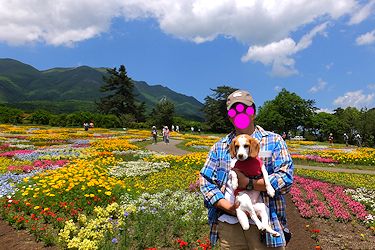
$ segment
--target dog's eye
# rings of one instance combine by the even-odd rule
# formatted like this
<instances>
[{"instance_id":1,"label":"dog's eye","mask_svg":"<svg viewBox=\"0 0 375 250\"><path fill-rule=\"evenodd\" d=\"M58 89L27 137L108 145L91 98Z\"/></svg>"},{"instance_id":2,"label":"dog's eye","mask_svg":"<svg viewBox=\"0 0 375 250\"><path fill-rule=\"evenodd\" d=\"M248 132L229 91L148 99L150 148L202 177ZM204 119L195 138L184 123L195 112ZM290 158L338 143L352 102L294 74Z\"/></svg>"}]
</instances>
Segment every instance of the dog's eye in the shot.
<instances>
[{"instance_id":1,"label":"dog's eye","mask_svg":"<svg viewBox=\"0 0 375 250\"><path fill-rule=\"evenodd\" d=\"M236 144L235 149L238 150L239 146L238 147Z\"/></svg>"},{"instance_id":2,"label":"dog's eye","mask_svg":"<svg viewBox=\"0 0 375 250\"><path fill-rule=\"evenodd\" d=\"M249 145L244 145L244 148L249 148Z\"/></svg>"}]
</instances>

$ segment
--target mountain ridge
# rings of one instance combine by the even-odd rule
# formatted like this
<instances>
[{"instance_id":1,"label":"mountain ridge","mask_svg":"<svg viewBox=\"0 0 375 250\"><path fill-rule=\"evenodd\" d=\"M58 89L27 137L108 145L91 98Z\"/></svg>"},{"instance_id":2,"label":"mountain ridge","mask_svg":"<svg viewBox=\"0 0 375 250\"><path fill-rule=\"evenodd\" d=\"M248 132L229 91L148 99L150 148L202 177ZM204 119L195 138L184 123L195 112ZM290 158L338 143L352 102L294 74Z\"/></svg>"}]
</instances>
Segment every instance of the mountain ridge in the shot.
<instances>
[{"instance_id":1,"label":"mountain ridge","mask_svg":"<svg viewBox=\"0 0 375 250\"><path fill-rule=\"evenodd\" d=\"M86 111L95 112L96 107L95 102L98 102L105 93L100 92L100 88L103 84L103 78L106 67L101 67L95 68L87 66L71 67L56 67L40 71L32 66L10 58L0 58L0 102L25 110L30 111L40 108L56 113L80 111ZM150 112L155 104L165 97L175 104L176 115L189 119L196 120L203 120L202 104L196 98L176 92L167 87L160 84L154 85L150 85L144 81L134 81L134 92L136 100L140 102L145 102L146 106L146 111Z\"/></svg>"}]
</instances>

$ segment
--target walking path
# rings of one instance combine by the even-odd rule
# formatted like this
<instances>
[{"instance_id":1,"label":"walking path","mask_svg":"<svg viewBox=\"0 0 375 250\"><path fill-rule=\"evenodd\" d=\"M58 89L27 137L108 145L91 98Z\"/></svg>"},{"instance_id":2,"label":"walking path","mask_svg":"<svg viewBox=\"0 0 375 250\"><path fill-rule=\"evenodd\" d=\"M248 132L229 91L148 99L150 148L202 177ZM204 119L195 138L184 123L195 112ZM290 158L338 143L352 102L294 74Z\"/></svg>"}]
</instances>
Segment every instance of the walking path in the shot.
<instances>
[{"instance_id":1,"label":"walking path","mask_svg":"<svg viewBox=\"0 0 375 250\"><path fill-rule=\"evenodd\" d=\"M180 149L175 146L180 143L181 143L181 140L175 140L171 139L170 141L171 142L167 144L162 141L157 143L158 144L153 144L146 146L147 149L153 151L158 152L162 152L167 154L178 155L184 155L190 153L192 153L185 150Z\"/></svg>"}]
</instances>

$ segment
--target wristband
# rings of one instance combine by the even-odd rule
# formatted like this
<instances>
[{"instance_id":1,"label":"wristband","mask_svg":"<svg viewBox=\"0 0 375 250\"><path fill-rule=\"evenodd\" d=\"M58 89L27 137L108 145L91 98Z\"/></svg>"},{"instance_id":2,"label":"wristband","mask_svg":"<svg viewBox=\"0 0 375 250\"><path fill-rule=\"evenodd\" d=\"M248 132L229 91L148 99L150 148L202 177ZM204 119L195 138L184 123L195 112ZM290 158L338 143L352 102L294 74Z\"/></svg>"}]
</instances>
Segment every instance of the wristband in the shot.
<instances>
[{"instance_id":1,"label":"wristband","mask_svg":"<svg viewBox=\"0 0 375 250\"><path fill-rule=\"evenodd\" d=\"M249 178L249 182L247 186L246 185L246 190L253 190L254 186L253 185L253 180Z\"/></svg>"}]
</instances>

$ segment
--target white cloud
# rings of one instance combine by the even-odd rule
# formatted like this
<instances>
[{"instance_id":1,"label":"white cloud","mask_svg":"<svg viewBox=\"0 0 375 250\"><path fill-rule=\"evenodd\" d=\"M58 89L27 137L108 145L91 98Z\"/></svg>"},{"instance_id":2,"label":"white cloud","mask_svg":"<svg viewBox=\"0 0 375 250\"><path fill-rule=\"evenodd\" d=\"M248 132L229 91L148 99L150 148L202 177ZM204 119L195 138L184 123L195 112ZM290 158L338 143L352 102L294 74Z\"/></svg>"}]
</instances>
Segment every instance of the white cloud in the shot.
<instances>
[{"instance_id":1,"label":"white cloud","mask_svg":"<svg viewBox=\"0 0 375 250\"><path fill-rule=\"evenodd\" d=\"M329 70L333 67L334 63L332 62L326 65L325 66L326 69Z\"/></svg>"},{"instance_id":2,"label":"white cloud","mask_svg":"<svg viewBox=\"0 0 375 250\"><path fill-rule=\"evenodd\" d=\"M201 0L107 0L57 0L53 1L37 0L14 0L10 1L0 1L0 40L9 44L20 44L40 42L55 45L72 45L77 42L95 37L109 30L113 18L120 17L129 20L151 18L157 21L161 30L166 33L182 39L190 40L199 43L210 41L221 35L233 38L245 44L262 45L282 40L298 29L321 19L333 21L345 15L351 15L354 11L359 9L361 4L355 0L326 0L322 1L300 0L285 0L281 2L277 0L254 0L250 1L236 0L217 0L213 1ZM289 64L294 62L284 62Z\"/></svg>"},{"instance_id":3,"label":"white cloud","mask_svg":"<svg viewBox=\"0 0 375 250\"><path fill-rule=\"evenodd\" d=\"M246 54L240 59L244 62L251 61L260 62L266 65L272 65L272 71L273 75L280 76L288 76L299 72L294 68L295 60L291 56L309 47L312 43L312 39L318 34L323 34L328 25L328 21L315 27L308 33L302 37L297 44L293 39L289 38L284 39L278 42L274 42L263 46L251 46Z\"/></svg>"},{"instance_id":4,"label":"white cloud","mask_svg":"<svg viewBox=\"0 0 375 250\"><path fill-rule=\"evenodd\" d=\"M274 87L274 91L277 92L281 92L282 88L282 87L277 85L277 86Z\"/></svg>"},{"instance_id":5,"label":"white cloud","mask_svg":"<svg viewBox=\"0 0 375 250\"><path fill-rule=\"evenodd\" d=\"M370 32L368 32L356 38L356 44L359 45L367 45L371 44L375 42L375 29Z\"/></svg>"},{"instance_id":6,"label":"white cloud","mask_svg":"<svg viewBox=\"0 0 375 250\"><path fill-rule=\"evenodd\" d=\"M91 0L83 0L77 1L73 0L55 1L31 0L29 1L16 0L12 1L0 1L0 14L1 18L0 27L0 40L9 44L18 45L28 43L43 42L53 45L72 45L77 42L92 38L101 34L109 29L111 20L117 13L117 7L111 1Z\"/></svg>"},{"instance_id":7,"label":"white cloud","mask_svg":"<svg viewBox=\"0 0 375 250\"><path fill-rule=\"evenodd\" d=\"M375 83L371 84L368 84L367 87L371 90L375 90Z\"/></svg>"},{"instance_id":8,"label":"white cloud","mask_svg":"<svg viewBox=\"0 0 375 250\"><path fill-rule=\"evenodd\" d=\"M324 90L327 84L328 83L319 78L318 81L318 83L311 88L310 88L309 92L312 93L316 93L320 91Z\"/></svg>"},{"instance_id":9,"label":"white cloud","mask_svg":"<svg viewBox=\"0 0 375 250\"><path fill-rule=\"evenodd\" d=\"M341 96L335 99L333 103L335 105L344 108L351 106L349 107L354 107L359 108L368 107L372 105L375 97L375 93L371 93L367 95L363 94L363 90L357 90L359 91L348 92L343 96Z\"/></svg>"},{"instance_id":10,"label":"white cloud","mask_svg":"<svg viewBox=\"0 0 375 250\"><path fill-rule=\"evenodd\" d=\"M370 0L368 3L363 6L359 7L358 5L357 10L354 14L353 14L349 22L350 25L362 23L361 22L364 20L368 17L373 13L374 13L375 5L375 0Z\"/></svg>"},{"instance_id":11,"label":"white cloud","mask_svg":"<svg viewBox=\"0 0 375 250\"><path fill-rule=\"evenodd\" d=\"M332 114L335 112L327 108L321 108L319 109L315 112L319 113L323 112Z\"/></svg>"}]
</instances>

